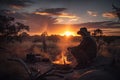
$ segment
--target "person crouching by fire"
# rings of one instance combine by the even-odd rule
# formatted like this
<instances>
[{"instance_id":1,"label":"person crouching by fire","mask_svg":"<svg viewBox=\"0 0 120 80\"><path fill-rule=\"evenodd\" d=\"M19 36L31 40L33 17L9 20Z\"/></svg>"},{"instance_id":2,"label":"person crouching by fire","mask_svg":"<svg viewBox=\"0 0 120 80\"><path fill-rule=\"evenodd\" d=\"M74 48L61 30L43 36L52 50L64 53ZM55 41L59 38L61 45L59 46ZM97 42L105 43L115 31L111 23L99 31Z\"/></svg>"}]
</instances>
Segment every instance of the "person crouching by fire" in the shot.
<instances>
[{"instance_id":1,"label":"person crouching by fire","mask_svg":"<svg viewBox=\"0 0 120 80\"><path fill-rule=\"evenodd\" d=\"M87 28L84 27L79 29L81 30L76 33L82 36L82 40L80 44L77 46L73 47L69 47L67 48L75 58L77 62L77 67L76 65L75 69L79 69L84 68L90 66L93 60L96 56L97 52L97 45L95 39L94 41L94 37L93 39L91 35L90 37L90 32L87 31Z\"/></svg>"}]
</instances>

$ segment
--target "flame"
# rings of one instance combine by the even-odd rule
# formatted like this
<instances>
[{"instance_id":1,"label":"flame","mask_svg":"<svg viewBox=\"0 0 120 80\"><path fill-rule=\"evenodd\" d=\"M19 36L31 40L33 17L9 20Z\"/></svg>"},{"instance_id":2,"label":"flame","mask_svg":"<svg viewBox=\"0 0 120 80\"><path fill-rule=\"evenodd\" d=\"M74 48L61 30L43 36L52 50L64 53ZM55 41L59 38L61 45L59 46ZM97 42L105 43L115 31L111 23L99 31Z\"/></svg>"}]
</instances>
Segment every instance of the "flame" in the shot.
<instances>
[{"instance_id":1,"label":"flame","mask_svg":"<svg viewBox=\"0 0 120 80\"><path fill-rule=\"evenodd\" d=\"M57 56L57 60L56 60L51 63L63 65L70 64L71 64L71 61L68 61L67 57L63 51L61 54Z\"/></svg>"}]
</instances>

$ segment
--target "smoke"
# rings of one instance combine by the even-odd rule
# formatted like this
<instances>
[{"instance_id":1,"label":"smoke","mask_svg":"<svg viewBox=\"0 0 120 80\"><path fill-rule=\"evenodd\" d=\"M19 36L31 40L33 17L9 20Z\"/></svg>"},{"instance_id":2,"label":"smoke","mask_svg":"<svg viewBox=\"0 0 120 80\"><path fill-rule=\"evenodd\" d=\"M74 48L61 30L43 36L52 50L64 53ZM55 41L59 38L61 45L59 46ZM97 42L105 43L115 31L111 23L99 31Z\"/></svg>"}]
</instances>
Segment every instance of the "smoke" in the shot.
<instances>
[{"instance_id":1,"label":"smoke","mask_svg":"<svg viewBox=\"0 0 120 80\"><path fill-rule=\"evenodd\" d=\"M62 52L66 57L67 55L67 59L72 62L71 65L73 67L75 67L77 64L76 60L72 54L71 53L71 52L66 49L69 47L73 47L78 45L78 42L76 43L71 40L71 37L67 37L65 35L63 39L62 37L59 42L58 41L57 45L61 51L56 58L58 58L60 54L61 56Z\"/></svg>"},{"instance_id":2,"label":"smoke","mask_svg":"<svg viewBox=\"0 0 120 80\"><path fill-rule=\"evenodd\" d=\"M8 53L10 53L11 56L16 57L25 58L26 54L29 53L28 49L30 48L33 43L30 41L25 41L21 43L16 41L17 42L11 43L6 44L5 48L7 49Z\"/></svg>"},{"instance_id":3,"label":"smoke","mask_svg":"<svg viewBox=\"0 0 120 80\"><path fill-rule=\"evenodd\" d=\"M41 47L38 46L34 46L33 49L32 53L33 51L33 53L38 54L44 58L46 58L50 59L50 55L46 54L48 53L43 52Z\"/></svg>"},{"instance_id":4,"label":"smoke","mask_svg":"<svg viewBox=\"0 0 120 80\"><path fill-rule=\"evenodd\" d=\"M57 45L60 49L62 51L66 51L68 49L66 48L70 46L69 42L70 43L71 43L68 39L64 38L66 39L60 39L60 40L57 44Z\"/></svg>"},{"instance_id":5,"label":"smoke","mask_svg":"<svg viewBox=\"0 0 120 80\"><path fill-rule=\"evenodd\" d=\"M65 36L61 38L60 39L60 40L57 44L57 45L60 49L62 51L68 51L67 48L69 47L73 47L78 45L79 43L78 42L74 42L72 41L72 37L69 37Z\"/></svg>"}]
</instances>

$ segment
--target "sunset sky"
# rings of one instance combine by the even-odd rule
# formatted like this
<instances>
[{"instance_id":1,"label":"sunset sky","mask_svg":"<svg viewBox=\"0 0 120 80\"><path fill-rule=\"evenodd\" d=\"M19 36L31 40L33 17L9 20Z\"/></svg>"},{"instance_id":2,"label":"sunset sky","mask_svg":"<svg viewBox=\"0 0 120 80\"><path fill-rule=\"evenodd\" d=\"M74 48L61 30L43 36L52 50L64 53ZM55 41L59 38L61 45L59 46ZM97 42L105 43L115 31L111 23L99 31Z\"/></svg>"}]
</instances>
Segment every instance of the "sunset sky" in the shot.
<instances>
[{"instance_id":1,"label":"sunset sky","mask_svg":"<svg viewBox=\"0 0 120 80\"><path fill-rule=\"evenodd\" d=\"M29 25L31 29L30 34L39 34L44 31L47 30L51 33L54 34L60 33L61 34L68 30L73 32L73 33L77 32L75 31L80 29L78 28L74 28L73 30L73 27L71 28L70 24L77 24L91 22L111 21L117 21L117 18L115 14L111 13L111 12L115 11L112 8L112 4L116 5L116 6L120 7L120 0L0 0L0 13L3 14L7 14L7 15L15 17L17 21L23 22L25 24ZM62 26L57 27L52 25L52 22L53 21L54 24L54 19L56 24L69 24L69 26ZM52 21L50 20L52 19Z\"/></svg>"}]
</instances>

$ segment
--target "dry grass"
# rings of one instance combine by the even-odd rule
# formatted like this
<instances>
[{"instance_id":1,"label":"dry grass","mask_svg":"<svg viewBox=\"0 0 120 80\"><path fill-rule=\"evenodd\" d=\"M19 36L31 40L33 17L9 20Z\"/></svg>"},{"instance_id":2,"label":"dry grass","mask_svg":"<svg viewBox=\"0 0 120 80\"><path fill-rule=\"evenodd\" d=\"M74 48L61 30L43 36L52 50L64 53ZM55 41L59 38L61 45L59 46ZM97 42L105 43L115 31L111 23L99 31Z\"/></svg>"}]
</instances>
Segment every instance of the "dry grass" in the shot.
<instances>
[{"instance_id":1,"label":"dry grass","mask_svg":"<svg viewBox=\"0 0 120 80\"><path fill-rule=\"evenodd\" d=\"M49 42L47 42L48 49L48 53L46 53L42 52L42 43L35 43L27 41L28 42L18 43L20 42L10 43L3 46L9 51L4 51L4 50L0 52L0 72L3 74L0 74L0 78L2 76L7 76L12 78L12 80L17 80L15 79L20 80L27 79L28 77L26 73L21 65L17 63L7 61L7 58L11 56L12 57L16 57L16 56L21 58L24 59L25 59L26 54L29 53L29 49L34 45L36 46L33 49L33 53L40 54L44 57L47 57L51 59L52 60L54 60L56 56L60 54L62 52L60 51L64 49L62 48L67 48L69 46L74 46L78 44L79 43L74 43L70 42L66 43L60 42L56 43L47 41ZM104 45L101 47L99 55L101 55L105 57L108 57L112 59L113 58L115 58L116 64L116 65L120 67L120 45L119 43L120 41L115 41L110 44Z\"/></svg>"}]
</instances>

